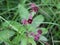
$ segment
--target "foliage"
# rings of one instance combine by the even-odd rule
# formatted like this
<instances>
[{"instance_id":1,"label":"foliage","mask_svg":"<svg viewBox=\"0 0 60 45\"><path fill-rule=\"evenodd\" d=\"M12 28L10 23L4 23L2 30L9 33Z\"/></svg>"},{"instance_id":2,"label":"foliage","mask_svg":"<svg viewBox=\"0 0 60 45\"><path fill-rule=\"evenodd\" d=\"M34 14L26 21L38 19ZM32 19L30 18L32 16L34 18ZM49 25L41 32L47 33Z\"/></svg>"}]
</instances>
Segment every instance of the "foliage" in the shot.
<instances>
[{"instance_id":1,"label":"foliage","mask_svg":"<svg viewBox=\"0 0 60 45\"><path fill-rule=\"evenodd\" d=\"M53 42L55 43L54 44L57 42L54 42L55 40L59 40L60 38L59 34L60 34L59 30L60 30L59 26L60 28L60 1L58 0L0 0L0 45L45 45L47 43L51 45L54 43ZM58 44L56 44L56 45L60 45Z\"/></svg>"}]
</instances>

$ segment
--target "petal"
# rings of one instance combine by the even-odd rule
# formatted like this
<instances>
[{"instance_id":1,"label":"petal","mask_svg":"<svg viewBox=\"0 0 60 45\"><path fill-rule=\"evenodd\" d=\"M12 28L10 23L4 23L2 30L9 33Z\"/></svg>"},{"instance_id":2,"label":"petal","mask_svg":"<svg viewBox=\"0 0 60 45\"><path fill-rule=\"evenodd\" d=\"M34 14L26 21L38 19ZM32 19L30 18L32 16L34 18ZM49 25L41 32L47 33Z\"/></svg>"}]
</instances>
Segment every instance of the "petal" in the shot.
<instances>
[{"instance_id":1,"label":"petal","mask_svg":"<svg viewBox=\"0 0 60 45\"><path fill-rule=\"evenodd\" d=\"M31 3L31 8L36 6L36 4L35 3Z\"/></svg>"},{"instance_id":2,"label":"petal","mask_svg":"<svg viewBox=\"0 0 60 45\"><path fill-rule=\"evenodd\" d=\"M32 11L37 12L38 12L38 7L34 7L33 6Z\"/></svg>"},{"instance_id":3,"label":"petal","mask_svg":"<svg viewBox=\"0 0 60 45\"><path fill-rule=\"evenodd\" d=\"M25 19L23 19L22 22L22 24L27 24L27 20Z\"/></svg>"}]
</instances>

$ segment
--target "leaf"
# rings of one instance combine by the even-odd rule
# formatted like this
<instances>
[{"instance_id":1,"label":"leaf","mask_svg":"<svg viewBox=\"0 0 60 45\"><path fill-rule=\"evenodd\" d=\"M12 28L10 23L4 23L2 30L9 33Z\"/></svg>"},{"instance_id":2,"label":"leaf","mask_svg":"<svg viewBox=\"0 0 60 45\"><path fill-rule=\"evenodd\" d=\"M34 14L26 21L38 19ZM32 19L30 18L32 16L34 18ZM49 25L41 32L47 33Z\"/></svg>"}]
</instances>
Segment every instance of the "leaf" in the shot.
<instances>
[{"instance_id":1,"label":"leaf","mask_svg":"<svg viewBox=\"0 0 60 45\"><path fill-rule=\"evenodd\" d=\"M47 34L48 33L48 29L44 28L40 28L41 31L42 29L42 35Z\"/></svg>"},{"instance_id":2,"label":"leaf","mask_svg":"<svg viewBox=\"0 0 60 45\"><path fill-rule=\"evenodd\" d=\"M11 30L4 30L0 31L0 39L7 40L8 39L15 34L15 32Z\"/></svg>"},{"instance_id":3,"label":"leaf","mask_svg":"<svg viewBox=\"0 0 60 45\"><path fill-rule=\"evenodd\" d=\"M18 7L19 14L22 19L28 19L29 17L29 13L27 9L22 5L19 4Z\"/></svg>"},{"instance_id":4,"label":"leaf","mask_svg":"<svg viewBox=\"0 0 60 45\"><path fill-rule=\"evenodd\" d=\"M27 45L27 39L25 38L24 37L21 41L21 45Z\"/></svg>"},{"instance_id":5,"label":"leaf","mask_svg":"<svg viewBox=\"0 0 60 45\"><path fill-rule=\"evenodd\" d=\"M31 45L36 45L36 43L33 38L29 38L28 41L29 39L29 43L33 44Z\"/></svg>"},{"instance_id":6,"label":"leaf","mask_svg":"<svg viewBox=\"0 0 60 45\"><path fill-rule=\"evenodd\" d=\"M20 3L23 4L28 0L20 0Z\"/></svg>"},{"instance_id":7,"label":"leaf","mask_svg":"<svg viewBox=\"0 0 60 45\"><path fill-rule=\"evenodd\" d=\"M3 28L7 28L10 27L11 28L19 33L23 34L26 30L24 27L24 26L17 22L13 21L8 21L9 24L8 24L5 22L2 24Z\"/></svg>"},{"instance_id":8,"label":"leaf","mask_svg":"<svg viewBox=\"0 0 60 45\"><path fill-rule=\"evenodd\" d=\"M40 35L39 41L42 41L45 42L49 40L44 36Z\"/></svg>"},{"instance_id":9,"label":"leaf","mask_svg":"<svg viewBox=\"0 0 60 45\"><path fill-rule=\"evenodd\" d=\"M60 8L60 2L56 5L59 10Z\"/></svg>"},{"instance_id":10,"label":"leaf","mask_svg":"<svg viewBox=\"0 0 60 45\"><path fill-rule=\"evenodd\" d=\"M26 27L30 33L30 31L33 31L37 29L33 27L29 24L27 24Z\"/></svg>"},{"instance_id":11,"label":"leaf","mask_svg":"<svg viewBox=\"0 0 60 45\"><path fill-rule=\"evenodd\" d=\"M41 0L43 4L46 4L51 3L51 0Z\"/></svg>"},{"instance_id":12,"label":"leaf","mask_svg":"<svg viewBox=\"0 0 60 45\"><path fill-rule=\"evenodd\" d=\"M44 17L42 15L38 15L38 16L34 18L32 23L31 26L36 27L40 25L42 21L43 22L44 21Z\"/></svg>"},{"instance_id":13,"label":"leaf","mask_svg":"<svg viewBox=\"0 0 60 45\"><path fill-rule=\"evenodd\" d=\"M21 40L22 37L21 37L18 33L16 37L15 35L15 38L11 41L15 44L18 45Z\"/></svg>"},{"instance_id":14,"label":"leaf","mask_svg":"<svg viewBox=\"0 0 60 45\"><path fill-rule=\"evenodd\" d=\"M4 41L0 40L0 44Z\"/></svg>"}]
</instances>

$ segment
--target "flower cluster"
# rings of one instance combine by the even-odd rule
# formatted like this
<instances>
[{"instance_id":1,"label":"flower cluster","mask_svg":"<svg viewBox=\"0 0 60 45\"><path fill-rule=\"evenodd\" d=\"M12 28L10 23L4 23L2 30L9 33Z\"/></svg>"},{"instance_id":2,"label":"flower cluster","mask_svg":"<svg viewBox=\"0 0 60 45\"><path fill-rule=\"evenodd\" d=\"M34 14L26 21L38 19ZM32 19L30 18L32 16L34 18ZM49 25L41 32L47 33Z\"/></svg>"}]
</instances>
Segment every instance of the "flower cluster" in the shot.
<instances>
[{"instance_id":1,"label":"flower cluster","mask_svg":"<svg viewBox=\"0 0 60 45\"><path fill-rule=\"evenodd\" d=\"M29 19L28 20L24 19L22 21L23 24L31 24L33 20L32 17L33 19L32 12L33 12L37 13L38 9L38 8L35 3L31 3L30 6L32 11L29 16Z\"/></svg>"},{"instance_id":2,"label":"flower cluster","mask_svg":"<svg viewBox=\"0 0 60 45\"><path fill-rule=\"evenodd\" d=\"M32 31L30 35L33 36L35 41L38 41L40 37L41 33L42 35L42 30L38 30L37 33L38 34L34 34Z\"/></svg>"},{"instance_id":3,"label":"flower cluster","mask_svg":"<svg viewBox=\"0 0 60 45\"><path fill-rule=\"evenodd\" d=\"M27 19L23 19L22 22L22 24L27 25L27 24L31 24L33 22L33 18L32 13L33 12L37 13L38 9L38 8L35 3L31 3L30 6L32 11L29 16L28 21ZM37 33L38 34L35 34L32 32L29 34L35 38L33 39L37 41L38 40L39 40L40 35L42 34L42 30L38 30Z\"/></svg>"}]
</instances>

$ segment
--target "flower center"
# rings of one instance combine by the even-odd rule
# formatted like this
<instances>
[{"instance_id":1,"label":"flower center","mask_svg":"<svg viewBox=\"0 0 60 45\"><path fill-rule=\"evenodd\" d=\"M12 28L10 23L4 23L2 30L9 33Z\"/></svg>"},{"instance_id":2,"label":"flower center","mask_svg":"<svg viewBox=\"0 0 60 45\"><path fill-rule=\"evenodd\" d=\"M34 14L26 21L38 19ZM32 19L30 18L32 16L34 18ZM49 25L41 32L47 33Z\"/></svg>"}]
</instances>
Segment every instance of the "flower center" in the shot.
<instances>
[{"instance_id":1,"label":"flower center","mask_svg":"<svg viewBox=\"0 0 60 45\"><path fill-rule=\"evenodd\" d=\"M33 20L32 19L28 19L28 23L31 24Z\"/></svg>"}]
</instances>

